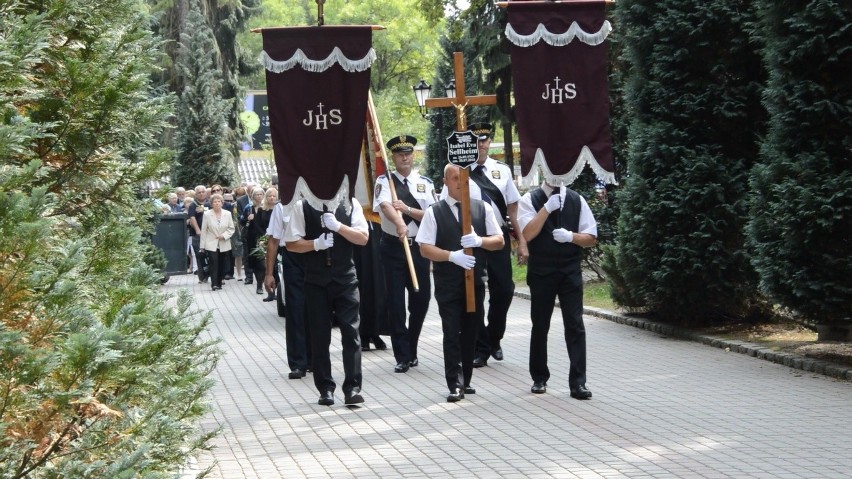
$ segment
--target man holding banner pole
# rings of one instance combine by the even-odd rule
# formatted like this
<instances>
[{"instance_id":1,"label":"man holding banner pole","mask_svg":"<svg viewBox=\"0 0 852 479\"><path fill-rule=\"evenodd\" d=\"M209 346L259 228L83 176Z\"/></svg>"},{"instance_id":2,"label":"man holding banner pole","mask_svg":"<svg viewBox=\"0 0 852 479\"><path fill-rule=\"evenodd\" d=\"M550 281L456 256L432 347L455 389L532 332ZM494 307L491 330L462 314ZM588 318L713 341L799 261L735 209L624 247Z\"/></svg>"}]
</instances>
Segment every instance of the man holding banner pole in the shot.
<instances>
[{"instance_id":1,"label":"man holding banner pole","mask_svg":"<svg viewBox=\"0 0 852 479\"><path fill-rule=\"evenodd\" d=\"M419 364L417 349L419 337L431 297L431 285L429 277L430 261L421 255L419 245L413 241L427 207L436 201L432 180L412 170L414 148L418 139L409 135L400 135L389 140L386 145L390 152L396 171L391 174L389 170L376 180L374 205L373 209L380 214L382 232L380 244L385 275L387 306L392 329L392 345L396 362L394 372L403 373ZM406 323L405 301L406 289L408 293L408 327Z\"/></svg>"},{"instance_id":2,"label":"man holding banner pole","mask_svg":"<svg viewBox=\"0 0 852 479\"><path fill-rule=\"evenodd\" d=\"M368 226L361 207L357 200L352 198L349 214L344 204L340 204L334 213L321 211L302 200L296 202L284 236L288 252L301 253L301 261L305 274L305 313L309 324L314 382L320 394L318 405L333 405L336 384L332 376L329 347L331 339L332 319L336 318L341 333L342 353L345 377L342 387L347 405L362 403L361 389L362 383L361 350L359 324L359 295L353 259L353 245L365 245L368 241Z\"/></svg>"}]
</instances>

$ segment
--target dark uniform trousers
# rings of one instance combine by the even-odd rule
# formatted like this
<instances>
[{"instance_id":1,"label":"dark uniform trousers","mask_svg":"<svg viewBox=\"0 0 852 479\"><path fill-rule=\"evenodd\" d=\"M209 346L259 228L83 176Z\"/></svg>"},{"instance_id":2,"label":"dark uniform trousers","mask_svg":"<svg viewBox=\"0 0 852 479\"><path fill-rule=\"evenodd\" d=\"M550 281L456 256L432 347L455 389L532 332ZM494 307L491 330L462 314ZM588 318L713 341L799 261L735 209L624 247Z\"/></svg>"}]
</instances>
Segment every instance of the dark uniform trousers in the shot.
<instances>
[{"instance_id":1,"label":"dark uniform trousers","mask_svg":"<svg viewBox=\"0 0 852 479\"><path fill-rule=\"evenodd\" d=\"M531 334L529 368L533 382L547 382L551 374L547 365L547 339L556 297L559 298L564 328L564 336L570 363L569 385L572 390L586 383L586 337L582 314L582 299L583 289L581 268L582 248L573 244L557 243L552 236L553 230L561 225L572 231L577 231L579 223L580 205L579 195L568 189L562 210L551 213L538 236L528 243L530 255L527 270L527 283L530 288L532 329ZM548 198L540 188L530 192L534 209L539 210Z\"/></svg>"},{"instance_id":2,"label":"dark uniform trousers","mask_svg":"<svg viewBox=\"0 0 852 479\"><path fill-rule=\"evenodd\" d=\"M582 298L583 292L582 275L578 269L576 273L554 272L546 274L538 274L531 268L528 269L527 283L530 287L532 328L531 332L529 368L532 380L536 382L547 382L551 374L547 365L547 344L550 325L556 297L559 298L564 330L564 336L570 363L569 378L569 386L572 390L581 385L585 385L586 357L586 338L582 312Z\"/></svg>"},{"instance_id":3,"label":"dark uniform trousers","mask_svg":"<svg viewBox=\"0 0 852 479\"><path fill-rule=\"evenodd\" d=\"M484 317L484 284L475 284L475 297L476 311L470 313L466 312L466 295L463 287L451 295L442 296L441 300L437 301L439 313L442 321L444 362L446 382L450 391L470 385L472 376L477 327Z\"/></svg>"},{"instance_id":4,"label":"dark uniform trousers","mask_svg":"<svg viewBox=\"0 0 852 479\"><path fill-rule=\"evenodd\" d=\"M485 250L473 247L473 253L476 258L474 270L475 311L468 313L466 306L465 273L462 268L450 262L434 262L433 273L435 280L435 297L442 322L444 363L447 386L450 391L470 385L472 375L478 325L484 320L484 276ZM446 201L442 200L432 205L437 227L435 245L439 248L451 251L460 249L461 229L458 222ZM486 234L484 203L472 199L470 204L471 224L474 231L482 237Z\"/></svg>"},{"instance_id":5,"label":"dark uniform trousers","mask_svg":"<svg viewBox=\"0 0 852 479\"><path fill-rule=\"evenodd\" d=\"M385 276L387 309L392 328L391 337L395 360L399 362L408 362L416 358L419 338L431 298L430 261L421 256L419 246L416 242L412 242L410 249L413 264L420 291L415 292L402 243L398 237L383 233L380 244ZM406 328L406 290L408 294L408 325Z\"/></svg>"},{"instance_id":6,"label":"dark uniform trousers","mask_svg":"<svg viewBox=\"0 0 852 479\"><path fill-rule=\"evenodd\" d=\"M488 357L499 344L505 333L508 312L512 301L515 287L512 275L511 241L507 229L504 229L504 249L486 252L486 266L489 297L489 306L487 316L487 327L484 320L480 320L478 328L476 355L484 357Z\"/></svg>"},{"instance_id":7,"label":"dark uniform trousers","mask_svg":"<svg viewBox=\"0 0 852 479\"><path fill-rule=\"evenodd\" d=\"M298 369L305 372L311 365L311 357L310 336L305 317L305 294L304 271L296 253L291 253L284 248L280 248L284 297L286 311L285 324L286 341L288 365L291 371Z\"/></svg>"},{"instance_id":8,"label":"dark uniform trousers","mask_svg":"<svg viewBox=\"0 0 852 479\"><path fill-rule=\"evenodd\" d=\"M341 335L342 356L345 377L342 387L344 393L360 392L362 383L360 328L358 283L353 260L353 245L337 233L323 232L320 220L322 213L305 203L303 207L306 229L304 239L313 240L321 234L335 234L335 244L331 249L303 253L300 258L305 274L305 312L309 328L314 382L318 392L335 391L336 385L332 376L329 347L333 319L339 327ZM351 225L351 216L346 215L342 205L334 212L338 220L345 225Z\"/></svg>"}]
</instances>

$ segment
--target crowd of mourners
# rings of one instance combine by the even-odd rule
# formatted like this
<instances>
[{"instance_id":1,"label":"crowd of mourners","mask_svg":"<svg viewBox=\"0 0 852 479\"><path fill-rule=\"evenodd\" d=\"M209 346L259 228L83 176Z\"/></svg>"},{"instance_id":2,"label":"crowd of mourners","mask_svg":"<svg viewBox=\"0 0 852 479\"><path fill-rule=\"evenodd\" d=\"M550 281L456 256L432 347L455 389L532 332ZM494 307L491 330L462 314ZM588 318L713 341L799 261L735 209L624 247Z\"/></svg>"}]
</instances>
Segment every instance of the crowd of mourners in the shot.
<instances>
[{"instance_id":1,"label":"crowd of mourners","mask_svg":"<svg viewBox=\"0 0 852 479\"><path fill-rule=\"evenodd\" d=\"M249 285L254 284L258 295L264 295L265 260L266 246L264 241L274 205L278 202L278 191L273 176L271 184L261 185L251 182L245 182L234 188L215 184L211 186L199 185L193 188L177 187L166 195L167 202L160 207L164 213L183 213L187 215L186 224L188 235L186 246L187 272L197 275L200 283L210 283L213 290L220 290L224 281L233 280ZM268 292L263 301L273 301L275 297L273 292Z\"/></svg>"}]
</instances>

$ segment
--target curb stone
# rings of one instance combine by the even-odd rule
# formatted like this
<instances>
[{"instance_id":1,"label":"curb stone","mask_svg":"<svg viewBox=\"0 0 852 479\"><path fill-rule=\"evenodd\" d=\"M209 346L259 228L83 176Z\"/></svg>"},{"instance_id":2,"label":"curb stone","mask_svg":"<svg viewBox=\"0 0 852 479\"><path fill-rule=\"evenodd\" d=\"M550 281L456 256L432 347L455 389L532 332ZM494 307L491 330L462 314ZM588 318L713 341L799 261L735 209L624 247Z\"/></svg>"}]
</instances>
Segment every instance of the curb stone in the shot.
<instances>
[{"instance_id":1,"label":"curb stone","mask_svg":"<svg viewBox=\"0 0 852 479\"><path fill-rule=\"evenodd\" d=\"M639 328L660 334L701 343L706 345L757 358L792 368L823 375L837 379L852 381L852 367L826 361L804 357L784 352L776 351L758 344L699 334L682 328L641 318L623 315L604 309L592 307L583 307L584 314ZM523 299L530 299L529 291L515 291L514 295ZM558 300L555 307L560 307Z\"/></svg>"}]
</instances>

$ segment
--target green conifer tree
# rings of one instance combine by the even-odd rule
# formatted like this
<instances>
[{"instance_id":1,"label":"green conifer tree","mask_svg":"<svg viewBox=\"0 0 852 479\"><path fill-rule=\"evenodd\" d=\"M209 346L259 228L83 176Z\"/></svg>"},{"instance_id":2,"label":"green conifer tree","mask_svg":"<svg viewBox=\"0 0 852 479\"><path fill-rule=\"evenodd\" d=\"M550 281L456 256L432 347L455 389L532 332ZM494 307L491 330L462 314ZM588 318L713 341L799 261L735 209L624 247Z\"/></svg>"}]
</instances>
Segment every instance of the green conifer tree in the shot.
<instances>
[{"instance_id":1,"label":"green conifer tree","mask_svg":"<svg viewBox=\"0 0 852 479\"><path fill-rule=\"evenodd\" d=\"M147 84L159 47L150 36L148 18L135 0L80 1L72 0L34 2L10 0L0 8L0 204L0 430L0 478L60 478L175 477L188 458L207 446L210 435L199 430L198 419L207 411L203 401L212 384L208 377L220 353L201 336L210 318L191 312L189 297L166 298L157 291L160 275L144 263L143 231L150 228L150 210L136 197L136 189L162 170L164 156L151 149L160 130L165 127L171 104Z\"/></svg>"},{"instance_id":2,"label":"green conifer tree","mask_svg":"<svg viewBox=\"0 0 852 479\"><path fill-rule=\"evenodd\" d=\"M746 29L756 16L749 1L684 2L676 0L626 0L616 4L617 24L622 28L625 59L630 68L625 91L626 106L630 116L628 174L618 199L620 207L613 285L617 288L616 298L628 306L645 308L666 319L694 322L740 314L754 295L756 280L744 248L744 232L747 210L747 176L757 152L756 137L761 133L762 113L758 102L762 77L759 58Z\"/></svg>"},{"instance_id":3,"label":"green conifer tree","mask_svg":"<svg viewBox=\"0 0 852 479\"><path fill-rule=\"evenodd\" d=\"M213 34L200 12L196 1L192 0L186 22L187 33L182 34L178 68L183 78L184 89L180 93L177 108L177 154L173 183L189 187L200 184L205 185L216 184L230 185L236 178L233 158L229 149L226 122L227 101L222 99L222 86L221 73L216 64L217 49Z\"/></svg>"},{"instance_id":4,"label":"green conifer tree","mask_svg":"<svg viewBox=\"0 0 852 479\"><path fill-rule=\"evenodd\" d=\"M769 127L761 149L761 163L752 174L751 214L748 231L753 263L760 275L760 286L775 300L816 323L849 322L852 317L852 282L848 279L852 266L852 103L852 84L848 71L852 58L852 3L845 1L800 2L790 1L761 1L759 33L766 42L763 58L770 74L763 101L769 113Z\"/></svg>"}]
</instances>

